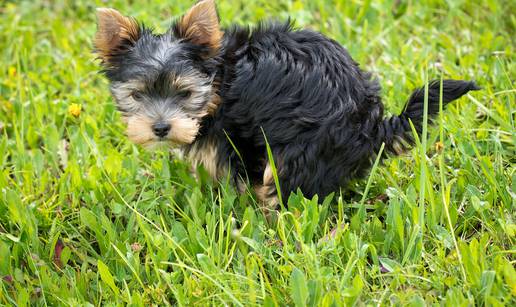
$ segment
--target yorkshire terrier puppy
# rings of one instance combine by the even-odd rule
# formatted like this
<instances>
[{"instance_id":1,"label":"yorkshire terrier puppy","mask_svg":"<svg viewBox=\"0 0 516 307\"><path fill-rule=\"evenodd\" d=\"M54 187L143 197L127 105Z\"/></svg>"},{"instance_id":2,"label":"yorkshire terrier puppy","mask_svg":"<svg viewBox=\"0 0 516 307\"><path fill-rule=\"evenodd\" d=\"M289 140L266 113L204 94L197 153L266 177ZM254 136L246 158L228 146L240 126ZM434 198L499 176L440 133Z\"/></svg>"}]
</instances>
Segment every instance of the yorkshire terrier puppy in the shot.
<instances>
[{"instance_id":1,"label":"yorkshire terrier puppy","mask_svg":"<svg viewBox=\"0 0 516 307\"><path fill-rule=\"evenodd\" d=\"M379 82L368 73L363 71L340 44L314 31L292 29L291 24L263 23L254 29L235 26L221 30L214 0L203 0L198 2L164 34L157 34L113 9L98 9L98 29L94 44L103 66L103 71L111 83L111 90L127 127L127 135L133 142L146 146L162 143L181 149L185 157L195 166L202 165L216 181L228 176L240 190L248 183L255 190L258 198L271 209L278 204L278 196L266 148L266 139L272 151L283 200L299 187L308 198L316 194L322 197L345 186L349 180L365 176L384 142L386 154L398 155L414 143L411 122L418 134L422 130L425 90L421 88L413 92L400 115L384 118ZM440 94L444 105L479 87L471 81L444 80L442 84L435 80L428 85L428 116L438 114Z\"/></svg>"}]
</instances>

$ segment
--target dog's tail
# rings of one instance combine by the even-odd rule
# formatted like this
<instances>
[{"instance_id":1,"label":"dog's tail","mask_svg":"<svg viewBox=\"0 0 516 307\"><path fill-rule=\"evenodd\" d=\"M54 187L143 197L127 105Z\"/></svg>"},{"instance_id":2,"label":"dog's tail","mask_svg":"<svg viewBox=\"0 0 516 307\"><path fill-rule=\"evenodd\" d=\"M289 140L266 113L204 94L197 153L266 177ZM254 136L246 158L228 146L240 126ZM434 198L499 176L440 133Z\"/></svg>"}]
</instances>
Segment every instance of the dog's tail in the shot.
<instances>
[{"instance_id":1,"label":"dog's tail","mask_svg":"<svg viewBox=\"0 0 516 307\"><path fill-rule=\"evenodd\" d=\"M385 143L385 152L392 154L400 154L408 149L415 143L409 119L412 123L419 136L422 130L424 110L425 88L421 87L413 92L405 106L404 110L400 115L391 117L384 120L379 126L377 144ZM442 80L442 97L443 107L452 101L456 100L470 91L480 89L473 81L450 80ZM433 80L428 85L428 116L429 122L439 111L440 98L441 92L440 87L441 85L439 80Z\"/></svg>"}]
</instances>

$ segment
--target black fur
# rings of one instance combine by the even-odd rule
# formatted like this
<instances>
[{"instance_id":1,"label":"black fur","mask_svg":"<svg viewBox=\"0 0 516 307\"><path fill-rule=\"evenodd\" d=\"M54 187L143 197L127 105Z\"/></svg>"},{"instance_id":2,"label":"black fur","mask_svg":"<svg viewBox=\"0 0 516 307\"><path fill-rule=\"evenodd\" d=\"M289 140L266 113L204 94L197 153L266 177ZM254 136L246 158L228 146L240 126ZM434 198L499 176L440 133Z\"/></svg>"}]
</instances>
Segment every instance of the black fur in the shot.
<instances>
[{"instance_id":1,"label":"black fur","mask_svg":"<svg viewBox=\"0 0 516 307\"><path fill-rule=\"evenodd\" d=\"M342 46L318 33L308 30L293 31L291 25L287 24L263 24L250 33L247 29L235 28L226 32L220 75L221 83L220 93L223 103L214 117L206 119L199 138L217 138L219 145L220 164L230 163L234 175L245 176L244 167L253 183L260 184L266 157L265 134L273 152L278 167L280 184L284 199L299 187L308 198L316 194L322 197L345 186L348 180L366 175L383 141L388 152L396 153L392 143L401 138L408 144L412 144L409 118L419 132L423 114L424 89L416 90L411 96L403 113L388 119L383 118L384 109L380 96L380 85L369 73L362 71ZM460 97L470 90L478 89L473 82L450 80L444 80L443 89L444 104ZM429 115L437 114L439 107L439 82L435 81L429 84L428 107ZM238 149L243 159L244 166L226 138L226 132Z\"/></svg>"}]
</instances>

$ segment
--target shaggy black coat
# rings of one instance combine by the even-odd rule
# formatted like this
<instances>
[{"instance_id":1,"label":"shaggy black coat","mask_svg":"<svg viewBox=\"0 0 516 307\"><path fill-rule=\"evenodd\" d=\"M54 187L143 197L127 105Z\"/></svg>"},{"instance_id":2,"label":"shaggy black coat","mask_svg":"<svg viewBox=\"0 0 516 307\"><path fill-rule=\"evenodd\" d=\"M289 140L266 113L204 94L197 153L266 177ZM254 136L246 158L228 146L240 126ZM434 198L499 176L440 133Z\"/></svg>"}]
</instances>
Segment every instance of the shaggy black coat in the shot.
<instances>
[{"instance_id":1,"label":"shaggy black coat","mask_svg":"<svg viewBox=\"0 0 516 307\"><path fill-rule=\"evenodd\" d=\"M409 99L402 114L384 119L384 108L380 96L380 84L369 73L362 71L346 50L341 45L317 32L306 30L293 30L290 23L280 24L264 24L251 31L245 28L234 28L226 31L216 79L220 82L219 94L222 102L214 116L206 118L202 126L197 142L210 139L217 139L219 166L229 165L232 176L247 178L254 184L261 184L267 157L265 135L273 153L278 172L283 199L287 199L290 193L299 187L308 198L316 194L321 197L345 187L349 180L365 176L384 142L386 153L398 154L413 142L410 120L420 134L424 103L424 88L416 90ZM473 82L450 80L444 80L442 93L444 105L477 88ZM439 110L440 82L434 81L428 85L428 115L435 115Z\"/></svg>"}]
</instances>

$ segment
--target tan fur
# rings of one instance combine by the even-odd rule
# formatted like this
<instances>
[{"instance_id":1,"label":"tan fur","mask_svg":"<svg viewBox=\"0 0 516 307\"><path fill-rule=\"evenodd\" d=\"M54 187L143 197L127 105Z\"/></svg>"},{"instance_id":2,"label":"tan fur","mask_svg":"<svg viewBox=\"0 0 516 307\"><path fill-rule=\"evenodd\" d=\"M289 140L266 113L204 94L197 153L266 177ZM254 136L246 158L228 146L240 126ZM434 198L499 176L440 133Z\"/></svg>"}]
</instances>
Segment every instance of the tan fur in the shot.
<instances>
[{"instance_id":1,"label":"tan fur","mask_svg":"<svg viewBox=\"0 0 516 307\"><path fill-rule=\"evenodd\" d=\"M255 186L254 189L258 198L261 203L263 212L267 215L269 211L274 211L279 203L273 175L272 170L270 163L267 163L264 172L262 185Z\"/></svg>"},{"instance_id":2,"label":"tan fur","mask_svg":"<svg viewBox=\"0 0 516 307\"><path fill-rule=\"evenodd\" d=\"M216 10L215 1L213 0L202 0L192 7L181 19L179 23L179 27L180 35L185 38L196 44L204 45L208 45L212 50L216 51L220 49L223 33L219 27L219 22Z\"/></svg>"},{"instance_id":3,"label":"tan fur","mask_svg":"<svg viewBox=\"0 0 516 307\"><path fill-rule=\"evenodd\" d=\"M175 88L185 90L195 90L198 83L198 79L199 77L193 74L186 73L182 75L178 75L172 74L168 77L171 83Z\"/></svg>"},{"instance_id":4,"label":"tan fur","mask_svg":"<svg viewBox=\"0 0 516 307\"><path fill-rule=\"evenodd\" d=\"M179 114L171 117L168 121L171 125L171 131L167 137L171 141L176 144L191 144L195 139L198 133L200 127L198 119L190 118Z\"/></svg>"},{"instance_id":5,"label":"tan fur","mask_svg":"<svg viewBox=\"0 0 516 307\"><path fill-rule=\"evenodd\" d=\"M405 151L401 142L397 140L394 140L392 144L392 148L397 155L400 155L404 153Z\"/></svg>"},{"instance_id":6,"label":"tan fur","mask_svg":"<svg viewBox=\"0 0 516 307\"><path fill-rule=\"evenodd\" d=\"M99 53L100 57L105 61L108 61L111 55L120 45L123 40L128 40L132 42L137 41L140 35L139 27L136 21L132 18L124 16L114 9L108 8L97 8L98 29L94 40L94 44Z\"/></svg>"},{"instance_id":7,"label":"tan fur","mask_svg":"<svg viewBox=\"0 0 516 307\"><path fill-rule=\"evenodd\" d=\"M192 74L185 73L184 75L171 75L170 81L173 86L179 90L190 90L195 97L195 94L201 94L201 96L206 92L210 91L211 86L202 86L202 87L198 85L200 81L198 80L203 80L199 76Z\"/></svg>"},{"instance_id":8,"label":"tan fur","mask_svg":"<svg viewBox=\"0 0 516 307\"><path fill-rule=\"evenodd\" d=\"M397 138L393 140L392 147L393 151L397 154L395 155L400 155L405 154L410 146L407 146L406 142L400 137L395 137Z\"/></svg>"},{"instance_id":9,"label":"tan fur","mask_svg":"<svg viewBox=\"0 0 516 307\"><path fill-rule=\"evenodd\" d=\"M130 140L137 144L144 145L144 146L154 141L156 137L151 129L151 126L153 123L151 119L145 116L133 116L124 118L124 120L127 124L127 128L126 132Z\"/></svg>"},{"instance_id":10,"label":"tan fur","mask_svg":"<svg viewBox=\"0 0 516 307\"><path fill-rule=\"evenodd\" d=\"M236 186L238 193L243 194L247 191L248 187L248 186L245 180L239 176L236 181Z\"/></svg>"},{"instance_id":11,"label":"tan fur","mask_svg":"<svg viewBox=\"0 0 516 307\"><path fill-rule=\"evenodd\" d=\"M214 115L220 104L221 103L221 99L219 95L215 93L214 92L212 97L213 97L207 104L207 111L209 115Z\"/></svg>"},{"instance_id":12,"label":"tan fur","mask_svg":"<svg viewBox=\"0 0 516 307\"><path fill-rule=\"evenodd\" d=\"M198 120L177 114L170 117L167 121L171 126L171 131L165 138L172 144L178 145L191 144L196 138L199 128L199 124ZM137 144L139 144L148 147L159 141L158 139L152 130L152 126L155 122L147 116L143 115L136 115L123 118L127 125L127 134L130 140Z\"/></svg>"},{"instance_id":13,"label":"tan fur","mask_svg":"<svg viewBox=\"0 0 516 307\"><path fill-rule=\"evenodd\" d=\"M217 153L217 147L214 141L209 141L201 144L197 143L193 145L188 154L188 158L194 168L200 165L202 165L214 180L219 180L223 178L227 173L226 169L217 165L218 158Z\"/></svg>"},{"instance_id":14,"label":"tan fur","mask_svg":"<svg viewBox=\"0 0 516 307\"><path fill-rule=\"evenodd\" d=\"M207 104L207 113L210 115L214 115L216 111L221 103L221 98L217 93L218 89L220 88L220 84L218 81L214 81L212 85L212 98Z\"/></svg>"}]
</instances>

